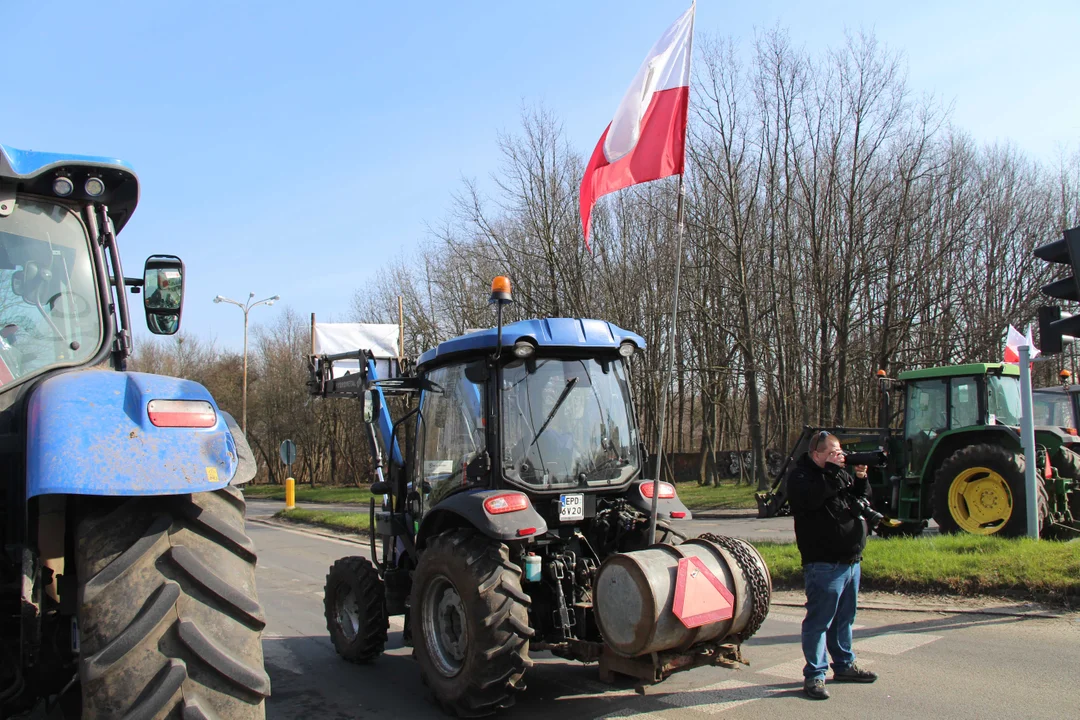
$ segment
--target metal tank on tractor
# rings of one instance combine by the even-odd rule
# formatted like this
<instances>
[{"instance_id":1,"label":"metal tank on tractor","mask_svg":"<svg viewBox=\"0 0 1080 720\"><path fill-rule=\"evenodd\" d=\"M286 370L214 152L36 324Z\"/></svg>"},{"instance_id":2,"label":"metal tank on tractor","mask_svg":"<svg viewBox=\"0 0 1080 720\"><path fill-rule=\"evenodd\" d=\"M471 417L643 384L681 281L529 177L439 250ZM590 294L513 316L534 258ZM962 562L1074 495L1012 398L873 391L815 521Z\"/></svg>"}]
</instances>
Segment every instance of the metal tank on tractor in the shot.
<instances>
[{"instance_id":1,"label":"metal tank on tractor","mask_svg":"<svg viewBox=\"0 0 1080 720\"><path fill-rule=\"evenodd\" d=\"M265 622L255 591L255 551L244 530L244 500L237 486L254 477L255 463L243 433L201 385L186 380L126 371L133 344L128 292L142 294L146 321L152 334L176 333L182 313L184 266L177 256L151 256L140 278L124 276L116 237L134 213L139 197L139 182L129 164L113 159L26 151L0 146L0 453L2 460L0 591L2 633L0 663L0 717L57 718L262 718L270 681L264 671L260 635Z\"/></svg>"},{"instance_id":2,"label":"metal tank on tractor","mask_svg":"<svg viewBox=\"0 0 1080 720\"><path fill-rule=\"evenodd\" d=\"M759 515L765 517L787 513L786 475L794 460L804 453L813 434L824 429L836 434L849 457L848 464L868 464L875 511L901 522L898 527L878 526L879 534L920 534L932 517L942 532L1016 536L1026 533L1025 460L1019 433L1021 409L1018 365L1002 363L979 363L905 371L894 380L879 372L881 399L877 428L805 428L769 493L759 494ZM1080 454L1076 433L1055 425L1037 426L1035 433L1038 482L1038 514L1041 534L1074 537L1080 533ZM1036 404L1035 422L1051 411ZM899 390L899 402L894 405L890 394Z\"/></svg>"},{"instance_id":3,"label":"metal tank on tractor","mask_svg":"<svg viewBox=\"0 0 1080 720\"><path fill-rule=\"evenodd\" d=\"M495 278L491 299L498 312L497 327L450 339L420 356L410 371L380 380L372 354L364 350L312 357L310 389L317 396L361 399L375 465L370 558L345 557L329 568L324 596L328 630L339 655L358 664L375 660L385 649L389 616L404 615L404 635L435 702L454 716L483 716L512 705L536 652L549 652L572 661L597 661L603 681L620 674L636 678L641 689L680 670L705 665L732 666L742 661L741 644L758 630L768 611L772 583L766 565L753 547L738 539L708 535L685 541L675 525L691 516L670 484L650 479L629 385L630 360L646 346L642 337L600 320L558 318L502 323L502 307L511 301L508 279ZM342 375L333 364L358 361L361 371Z\"/></svg>"}]
</instances>

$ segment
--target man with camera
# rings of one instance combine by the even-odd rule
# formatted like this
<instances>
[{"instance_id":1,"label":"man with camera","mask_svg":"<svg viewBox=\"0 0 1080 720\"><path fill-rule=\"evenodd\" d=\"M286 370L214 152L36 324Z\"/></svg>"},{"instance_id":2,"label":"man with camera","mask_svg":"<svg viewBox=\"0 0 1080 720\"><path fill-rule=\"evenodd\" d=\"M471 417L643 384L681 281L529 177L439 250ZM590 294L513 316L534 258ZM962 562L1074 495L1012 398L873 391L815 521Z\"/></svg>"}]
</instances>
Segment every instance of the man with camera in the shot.
<instances>
[{"instance_id":1,"label":"man with camera","mask_svg":"<svg viewBox=\"0 0 1080 720\"><path fill-rule=\"evenodd\" d=\"M795 532L804 570L807 613L802 625L802 646L806 664L804 668L804 693L812 699L826 700L829 696L825 686L825 675L828 668L826 650L832 659L833 681L871 683L877 679L877 674L858 668L852 648L852 627L856 613L861 556L866 544L868 529L863 517L870 509L871 490L865 474L854 478L845 471L845 457L837 437L824 430L811 437L809 452L800 458L787 481L787 491L795 522Z\"/></svg>"}]
</instances>

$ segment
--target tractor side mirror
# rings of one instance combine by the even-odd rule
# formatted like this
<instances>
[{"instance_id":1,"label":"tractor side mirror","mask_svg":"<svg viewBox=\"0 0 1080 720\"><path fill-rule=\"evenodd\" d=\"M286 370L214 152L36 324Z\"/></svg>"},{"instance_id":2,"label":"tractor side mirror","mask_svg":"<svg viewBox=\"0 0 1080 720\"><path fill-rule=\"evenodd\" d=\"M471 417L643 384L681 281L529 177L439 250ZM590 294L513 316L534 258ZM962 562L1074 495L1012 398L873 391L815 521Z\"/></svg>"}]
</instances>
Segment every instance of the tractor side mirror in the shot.
<instances>
[{"instance_id":1,"label":"tractor side mirror","mask_svg":"<svg viewBox=\"0 0 1080 720\"><path fill-rule=\"evenodd\" d=\"M153 334L164 335L172 335L178 331L182 312L184 265L180 258L172 255L155 255L147 258L144 268L143 285L143 302L148 328Z\"/></svg>"},{"instance_id":2,"label":"tractor side mirror","mask_svg":"<svg viewBox=\"0 0 1080 720\"><path fill-rule=\"evenodd\" d=\"M368 389L364 391L362 398L362 405L363 419L366 424L370 424L374 422L375 418L379 411L379 394L373 390Z\"/></svg>"}]
</instances>

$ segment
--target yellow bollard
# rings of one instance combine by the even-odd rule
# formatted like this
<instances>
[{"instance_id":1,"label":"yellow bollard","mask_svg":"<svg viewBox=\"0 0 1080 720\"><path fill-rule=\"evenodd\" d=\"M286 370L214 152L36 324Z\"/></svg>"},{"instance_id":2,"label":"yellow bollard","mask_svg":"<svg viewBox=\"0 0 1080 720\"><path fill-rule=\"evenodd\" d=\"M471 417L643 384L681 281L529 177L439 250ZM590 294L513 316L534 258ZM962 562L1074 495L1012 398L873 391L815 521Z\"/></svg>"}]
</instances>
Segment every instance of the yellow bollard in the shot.
<instances>
[{"instance_id":1,"label":"yellow bollard","mask_svg":"<svg viewBox=\"0 0 1080 720\"><path fill-rule=\"evenodd\" d=\"M285 480L285 509L290 510L295 509L295 480L290 477Z\"/></svg>"}]
</instances>

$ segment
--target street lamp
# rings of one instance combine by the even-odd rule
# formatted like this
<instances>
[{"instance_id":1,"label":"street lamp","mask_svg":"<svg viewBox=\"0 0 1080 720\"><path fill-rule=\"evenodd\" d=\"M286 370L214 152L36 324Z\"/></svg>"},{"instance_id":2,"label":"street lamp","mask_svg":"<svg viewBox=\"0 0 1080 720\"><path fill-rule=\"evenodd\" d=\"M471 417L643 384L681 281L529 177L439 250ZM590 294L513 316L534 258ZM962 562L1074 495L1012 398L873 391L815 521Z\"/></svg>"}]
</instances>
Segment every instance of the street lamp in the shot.
<instances>
[{"instance_id":1,"label":"street lamp","mask_svg":"<svg viewBox=\"0 0 1080 720\"><path fill-rule=\"evenodd\" d=\"M247 373L248 363L247 358L248 336L248 315L251 309L262 304L270 306L281 297L277 295L255 302L251 302L255 294L251 292L245 304L219 295L214 298L213 302L217 304L223 302L235 305L241 308L244 314L244 339L243 362L242 405L242 429L246 436L247 387Z\"/></svg>"}]
</instances>

